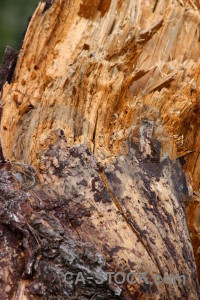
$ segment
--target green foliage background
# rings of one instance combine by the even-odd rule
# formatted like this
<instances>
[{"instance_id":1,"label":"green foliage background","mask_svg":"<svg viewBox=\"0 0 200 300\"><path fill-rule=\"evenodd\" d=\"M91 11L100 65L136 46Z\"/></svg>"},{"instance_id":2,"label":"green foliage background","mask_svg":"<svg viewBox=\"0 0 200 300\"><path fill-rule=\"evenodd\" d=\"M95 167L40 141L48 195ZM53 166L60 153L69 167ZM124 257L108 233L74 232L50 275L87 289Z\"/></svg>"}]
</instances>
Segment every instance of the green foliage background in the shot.
<instances>
[{"instance_id":1,"label":"green foliage background","mask_svg":"<svg viewBox=\"0 0 200 300\"><path fill-rule=\"evenodd\" d=\"M18 50L21 44L23 36L24 31L26 27L29 17L31 17L39 1L40 0L0 0L0 63L1 63L4 51L7 45L8 45Z\"/></svg>"}]
</instances>

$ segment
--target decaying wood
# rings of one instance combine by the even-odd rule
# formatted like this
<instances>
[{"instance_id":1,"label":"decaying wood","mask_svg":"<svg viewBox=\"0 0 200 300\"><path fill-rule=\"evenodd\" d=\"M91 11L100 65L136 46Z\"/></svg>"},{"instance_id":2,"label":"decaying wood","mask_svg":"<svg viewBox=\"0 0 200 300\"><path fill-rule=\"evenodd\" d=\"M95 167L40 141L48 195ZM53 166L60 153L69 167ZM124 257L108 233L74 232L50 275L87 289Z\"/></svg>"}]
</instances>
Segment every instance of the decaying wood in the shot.
<instances>
[{"instance_id":1,"label":"decaying wood","mask_svg":"<svg viewBox=\"0 0 200 300\"><path fill-rule=\"evenodd\" d=\"M197 271L200 267L199 187L199 50L200 7L198 1L152 1L116 0L72 1L56 0L39 3L30 23L19 55L12 81L4 84L2 97L1 142L5 161L1 163L0 189L1 223L1 278L0 295L4 299L200 299L200 294ZM117 284L113 280L110 285L106 280L100 285L94 280L100 274L105 278L106 271L146 273L150 284ZM186 285L161 283L157 285L152 281L156 274L163 278L165 274L186 276ZM63 278L68 270L75 275L80 271L93 277L86 285L66 282Z\"/></svg>"},{"instance_id":2,"label":"decaying wood","mask_svg":"<svg viewBox=\"0 0 200 300\"><path fill-rule=\"evenodd\" d=\"M35 186L24 187L23 183L29 180L22 178L27 172L27 166L21 165L21 169L17 166L7 163L1 173L1 223L3 227L2 240L5 236L5 230L11 230L7 234L12 241L13 231L17 233L14 248L11 240L3 245L1 267L5 275L7 267L11 269L12 281L8 283L7 278L2 278L3 282L1 296L7 291L9 295L17 295L20 289L23 294L22 299L30 299L27 295L32 294L42 296L46 299L63 299L74 296L78 299L89 299L96 294L102 299L114 299L118 296L122 299L130 299L144 295L149 299L170 298L170 294L183 299L197 299L199 290L196 269L185 216L185 210L182 200L182 192L187 196L187 186L180 164L167 158L160 162L159 157L143 158L140 153L137 145L132 142L127 144L128 154L123 153L102 168L89 150L82 145L70 147L63 137L58 139L54 146L49 149L41 159L39 167L40 177ZM106 270L123 271L148 272L149 282L153 281L153 275L158 274L184 274L187 278L187 286L171 285L154 285L129 286L125 284L120 287L106 284L98 285L93 282L85 286L63 284L64 274L69 270L75 274L80 271L97 279L99 274L105 275ZM18 268L13 265L15 254L19 261ZM10 260L10 265L5 265L6 260ZM25 279L19 279L22 272ZM15 280L18 274L18 281L14 286Z\"/></svg>"}]
</instances>

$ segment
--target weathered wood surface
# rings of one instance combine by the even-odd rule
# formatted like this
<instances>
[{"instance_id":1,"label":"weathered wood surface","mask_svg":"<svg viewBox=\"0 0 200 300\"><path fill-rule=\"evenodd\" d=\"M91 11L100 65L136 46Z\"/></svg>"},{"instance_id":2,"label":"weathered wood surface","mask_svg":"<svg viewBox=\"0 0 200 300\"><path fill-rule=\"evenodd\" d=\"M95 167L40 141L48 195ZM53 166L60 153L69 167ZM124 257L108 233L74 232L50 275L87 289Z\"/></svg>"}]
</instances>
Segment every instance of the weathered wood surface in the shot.
<instances>
[{"instance_id":1,"label":"weathered wood surface","mask_svg":"<svg viewBox=\"0 0 200 300\"><path fill-rule=\"evenodd\" d=\"M172 162L168 157L159 163L154 157L143 160L136 144L128 143L128 155L123 153L102 167L88 149L81 144L71 148L63 138L58 138L56 144L49 149L41 159L39 167L39 181L30 167L14 163L5 165L12 173L4 170L1 174L1 209L2 239L8 236L9 240L1 244L2 252L1 268L3 276L1 290L1 296L7 291L10 298L21 293L22 299L29 299L29 293L49 299L75 299L91 299L95 294L97 299L117 299L117 295L122 299L134 299L144 297L148 299L198 299L199 290L195 263L186 220L186 212L182 200L182 192L187 196L187 188L185 179L179 161ZM135 271L137 275L141 272L148 273L147 277L149 282L154 282L154 275L185 275L187 284L183 285L173 284L137 284L131 285L126 283L120 286L106 284L99 285L95 284L99 274L104 275L106 271L122 272L126 274ZM73 284L69 285L63 283L65 273L69 270L75 274L82 271L85 277L90 275L95 278L92 282L82 286ZM11 281L5 276L10 269ZM14 238L15 247L12 239L13 231L17 233ZM6 260L10 260L10 264L5 264ZM15 266L16 256L19 261ZM22 272L24 277L29 279L21 279Z\"/></svg>"},{"instance_id":2,"label":"weathered wood surface","mask_svg":"<svg viewBox=\"0 0 200 300\"><path fill-rule=\"evenodd\" d=\"M2 97L1 141L4 157L12 162L3 164L1 179L1 212L2 240L0 245L2 254L0 263L2 270L0 293L6 299L41 299L116 299L200 299L198 279L194 255L198 265L199 251L198 200L199 178L198 146L199 124L199 41L200 9L198 1L115 1L65 1L59 0L39 3L30 23L20 52L12 81L4 85ZM97 276L96 272L115 271L143 273L147 271L149 282L155 275L186 275L187 285L171 284L124 284L120 287L105 283L100 286L93 281L88 286L64 285L62 276L68 270L75 273L83 268L85 273ZM188 217L195 251L193 255L186 214L186 204L189 200ZM15 254L20 262L16 265L14 261Z\"/></svg>"}]
</instances>

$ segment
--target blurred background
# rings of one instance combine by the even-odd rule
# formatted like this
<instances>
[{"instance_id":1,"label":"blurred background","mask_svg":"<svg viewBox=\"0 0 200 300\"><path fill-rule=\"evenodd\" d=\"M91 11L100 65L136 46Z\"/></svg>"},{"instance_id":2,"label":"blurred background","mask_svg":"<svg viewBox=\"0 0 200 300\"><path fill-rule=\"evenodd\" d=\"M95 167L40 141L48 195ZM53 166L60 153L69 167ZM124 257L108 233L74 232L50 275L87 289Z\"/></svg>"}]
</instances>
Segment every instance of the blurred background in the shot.
<instances>
[{"instance_id":1,"label":"blurred background","mask_svg":"<svg viewBox=\"0 0 200 300\"><path fill-rule=\"evenodd\" d=\"M31 17L39 1L40 0L0 0L0 63L1 63L4 51L7 45L18 50L21 44L23 38L23 34L28 22L28 18Z\"/></svg>"}]
</instances>

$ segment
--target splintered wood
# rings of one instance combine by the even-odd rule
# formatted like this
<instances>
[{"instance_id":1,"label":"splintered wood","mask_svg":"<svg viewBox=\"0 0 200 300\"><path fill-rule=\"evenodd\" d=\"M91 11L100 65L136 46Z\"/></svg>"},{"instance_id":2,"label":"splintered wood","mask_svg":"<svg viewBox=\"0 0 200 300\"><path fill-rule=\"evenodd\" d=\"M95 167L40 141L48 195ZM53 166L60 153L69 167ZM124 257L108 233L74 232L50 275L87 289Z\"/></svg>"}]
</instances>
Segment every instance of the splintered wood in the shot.
<instances>
[{"instance_id":1,"label":"splintered wood","mask_svg":"<svg viewBox=\"0 0 200 300\"><path fill-rule=\"evenodd\" d=\"M62 299L78 295L78 299L96 299L96 293L106 299L115 299L119 292L121 299L200 299L197 269L200 275L200 227L198 222L200 213L199 191L200 187L200 124L199 120L200 108L200 5L198 0L155 0L92 0L54 0L39 3L28 27L12 79L3 86L2 96L1 141L4 158L12 162L3 166L2 176L8 180L17 196L20 191L20 213L23 217L25 229L13 219L14 209L12 205L6 213L5 202L0 203L4 209L1 224L6 227L5 233L12 228L19 232L18 241L25 240L26 248L33 243L31 252L26 249L25 258L34 266L26 283L18 276L11 293L5 292L6 284L4 279L0 292L23 299L22 293L50 299L57 295ZM93 272L92 261L98 252L105 257L107 264L94 263L104 272L104 267L115 272L147 272L150 282L156 273L162 277L166 273L187 276L187 285L169 285L164 282L159 285L124 284L118 289L106 283L99 287L93 283L88 289L71 286L67 290L61 284L60 274L65 271L63 263L58 271L55 288L50 286L46 278L52 281L57 259L60 263L67 260L67 268L72 268L69 257L61 251L68 241L67 234L73 239L74 248L86 247L84 243L92 244L94 248L87 267L87 273ZM59 228L64 227L63 237L64 241L58 240L56 234L52 236L52 242L49 249L45 248L50 238L51 230L46 228L43 219ZM79 263L78 270L84 269L81 254L71 250ZM189 201L188 217L193 245L192 249L186 216L186 205ZM44 245L37 245L34 236L41 238L43 233ZM28 218L27 214L38 215L38 223ZM31 199L27 207L21 199L26 196ZM16 171L16 166L30 166L26 169ZM52 260L52 267L45 259L49 254ZM4 182L0 182L0 192L5 190ZM41 274L45 268L48 274L47 278ZM8 76L4 74L3 82L7 80ZM11 268L16 272L15 266L11 264ZM9 202L14 197L10 193ZM14 246L9 242L10 250ZM53 214L57 221L51 219Z\"/></svg>"}]
</instances>

